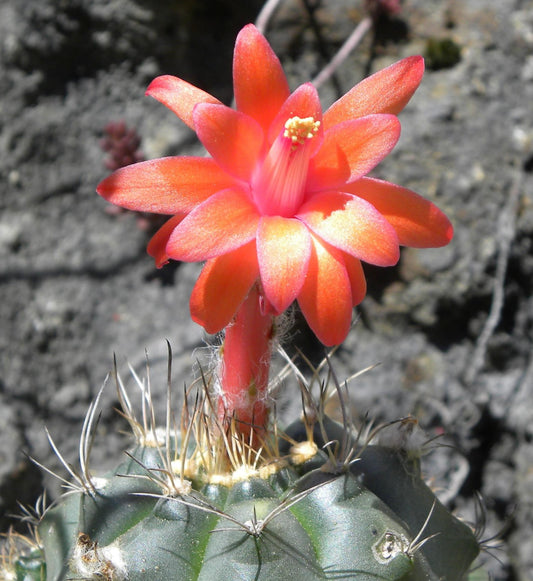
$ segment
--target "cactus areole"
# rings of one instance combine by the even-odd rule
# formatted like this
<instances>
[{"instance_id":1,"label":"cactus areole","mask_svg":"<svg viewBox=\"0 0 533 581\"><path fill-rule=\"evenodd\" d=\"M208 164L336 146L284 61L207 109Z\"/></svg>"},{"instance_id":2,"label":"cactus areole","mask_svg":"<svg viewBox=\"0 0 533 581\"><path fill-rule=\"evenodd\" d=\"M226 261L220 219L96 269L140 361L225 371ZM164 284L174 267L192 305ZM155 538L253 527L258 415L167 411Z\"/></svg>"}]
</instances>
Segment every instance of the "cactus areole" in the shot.
<instances>
[{"instance_id":1,"label":"cactus areole","mask_svg":"<svg viewBox=\"0 0 533 581\"><path fill-rule=\"evenodd\" d=\"M70 579L150 581L281 580L315 581L329 579L428 581L462 580L479 548L471 529L451 515L422 481L418 465L401 452L373 444L361 451L352 439L348 444L360 458L350 466L320 450L321 440L307 439L310 426L297 421L278 444L280 455L249 466L246 475L242 470L244 462L224 478L201 467L200 455L171 438L168 443L137 444L124 463L103 478L85 481L86 489L74 492L47 513L37 528L46 565L34 573L27 562L19 562L20 580L66 581ZM322 427L335 438L346 428L327 420ZM169 465L166 458L176 459Z\"/></svg>"},{"instance_id":2,"label":"cactus areole","mask_svg":"<svg viewBox=\"0 0 533 581\"><path fill-rule=\"evenodd\" d=\"M211 157L170 157L137 163L117 170L98 186L98 193L114 204L137 211L170 215L147 247L159 268L170 260L206 261L190 300L191 316L211 334L226 330L217 367L209 372L197 396L185 398L181 422L173 422L169 404L166 428L160 431L152 413L150 389L139 380L144 415L138 420L127 391L116 373L119 398L136 440L125 461L99 479L88 470L88 455L95 427L96 404L89 410L80 445L80 471L69 469L74 481L71 492L40 518L32 550L12 562L11 579L30 581L103 580L123 581L312 581L324 579L462 581L480 547L470 527L451 515L422 480L418 461L401 448L381 446L357 434L345 413L343 426L330 420L324 412L325 397L314 398L308 385L301 387L307 407L303 419L282 430L273 417L269 374L278 318L296 301L308 324L325 346L341 344L350 329L352 310L365 296L366 286L361 261L385 267L397 263L400 245L434 247L446 245L453 235L450 221L435 205L406 188L365 176L395 147L401 129L397 116L421 82L424 66L421 57L408 57L362 81L323 113L315 87L306 83L291 93L281 65L265 38L250 24L237 35L233 68L236 111L178 77L165 76L154 79L146 92L171 109L195 131Z\"/></svg>"}]
</instances>

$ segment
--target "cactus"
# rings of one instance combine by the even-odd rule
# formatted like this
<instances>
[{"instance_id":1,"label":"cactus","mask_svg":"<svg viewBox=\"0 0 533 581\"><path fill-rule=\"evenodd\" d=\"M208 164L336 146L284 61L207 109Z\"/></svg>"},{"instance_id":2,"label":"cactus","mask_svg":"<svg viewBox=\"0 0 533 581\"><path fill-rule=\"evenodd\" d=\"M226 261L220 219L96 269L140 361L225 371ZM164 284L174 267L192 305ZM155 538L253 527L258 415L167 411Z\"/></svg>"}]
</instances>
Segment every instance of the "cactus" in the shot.
<instances>
[{"instance_id":1,"label":"cactus","mask_svg":"<svg viewBox=\"0 0 533 581\"><path fill-rule=\"evenodd\" d=\"M355 431L349 416L346 396L330 367L327 372L339 396L342 424L326 417L327 384L314 369L310 384L288 359L302 389L303 417L287 427L278 424L269 374L271 357L279 340L280 318L295 300L318 339L326 346L340 345L351 328L352 308L365 298L366 283L361 261L387 267L398 262L400 244L421 248L444 246L454 233L448 218L430 202L406 188L364 176L389 153L399 137L398 114L420 84L424 67L421 57L409 57L371 76L322 113L317 91L309 82L291 93L282 67L265 38L250 24L238 34L233 62L237 112L182 79L165 75L154 80L146 92L166 105L196 132L212 157L178 157L147 161L120 168L97 187L100 196L126 209L171 215L147 247L159 267L171 260L207 261L190 298L191 317L212 335L224 330L224 342L211 376L206 373L197 394L186 392L180 422L174 425L169 381L165 428L157 429L149 386L137 378L144 413L138 419L129 392L114 371L123 413L136 439L124 460L110 473L95 477L88 468L100 395L89 409L80 440L80 469L74 470L49 441L71 477L70 489L61 501L44 511L40 502L28 550L18 553L16 535L4 557L4 577L20 581L110 580L115 581L317 581L323 579L430 581L464 579L480 546L472 529L448 512L422 480L419 457L406 445L414 419L399 420L400 437L375 440L391 427Z\"/></svg>"},{"instance_id":2,"label":"cactus","mask_svg":"<svg viewBox=\"0 0 533 581\"><path fill-rule=\"evenodd\" d=\"M397 447L374 444L375 435L390 428L383 426L366 435L356 432L347 418L343 426L323 414L323 390L317 404L310 399L310 387L303 388L308 412L282 432L276 425L260 449L253 451L232 422L224 433L205 390L184 402L179 430L172 428L170 402L165 429L157 428L148 385L136 376L144 407L142 420L136 417L130 394L116 373L119 398L134 435L135 444L112 472L98 477L90 474L88 456L94 433L98 398L89 410L80 441L80 470L70 469L73 485L57 505L47 509L36 524L35 542L26 555L11 559L11 579L29 581L106 580L121 581L266 580L289 579L311 581L324 579L463 580L480 548L473 531L445 508L422 480L418 458ZM408 430L412 419L399 423Z\"/></svg>"}]
</instances>

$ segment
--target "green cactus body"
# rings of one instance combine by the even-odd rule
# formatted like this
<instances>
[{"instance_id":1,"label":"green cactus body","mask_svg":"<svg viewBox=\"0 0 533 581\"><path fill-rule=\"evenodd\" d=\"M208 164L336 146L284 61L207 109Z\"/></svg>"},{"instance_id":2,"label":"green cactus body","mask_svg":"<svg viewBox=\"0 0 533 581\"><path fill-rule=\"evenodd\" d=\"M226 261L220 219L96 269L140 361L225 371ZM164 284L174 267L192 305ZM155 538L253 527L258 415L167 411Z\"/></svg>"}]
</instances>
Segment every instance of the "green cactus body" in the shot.
<instances>
[{"instance_id":1,"label":"green cactus body","mask_svg":"<svg viewBox=\"0 0 533 581\"><path fill-rule=\"evenodd\" d=\"M315 413L289 426L282 434L276 427L258 451L239 438L231 421L225 432L209 409L209 397L196 399L192 410L185 401L180 430L171 430L169 391L166 430L157 430L150 395L142 385L142 398L149 408L138 421L125 389L117 375L118 394L137 443L116 468L101 478L89 474L88 466L99 396L88 412L80 443L80 471L76 471L59 455L73 478L73 488L53 507L41 512L28 550L7 555L0 566L0 578L9 581L315 581L329 579L428 581L463 581L480 549L472 528L455 518L437 499L421 478L419 460L401 449L360 441L355 431L329 419L317 405Z\"/></svg>"},{"instance_id":2,"label":"green cactus body","mask_svg":"<svg viewBox=\"0 0 533 581\"><path fill-rule=\"evenodd\" d=\"M142 581L204 581L271 580L312 581L325 579L388 580L463 580L479 548L471 529L451 515L437 500L421 479L417 465L390 448L370 445L361 450L359 458L348 466L332 464L331 459L314 445L302 444L292 438L290 446L285 439L279 442L282 453L261 467L249 467L249 476L237 470L231 475L207 478L201 469L188 480L176 472L172 493L161 484L168 475L167 449L136 446L130 457L104 478L92 479L92 488L67 494L60 504L47 512L38 526L42 562L34 555L18 563L17 581L115 580ZM288 429L288 434L308 433L299 422ZM334 438L343 432L343 427L328 420ZM174 448L169 455L179 463Z\"/></svg>"},{"instance_id":3,"label":"green cactus body","mask_svg":"<svg viewBox=\"0 0 533 581\"><path fill-rule=\"evenodd\" d=\"M82 495L73 496L62 506L50 511L40 526L49 581L72 578L149 580L280 579L309 580L345 578L370 579L407 579L413 568L413 559L408 553L408 533L373 494L360 486L350 473L334 478L317 473L297 482L296 487L321 485L286 510L282 510L262 528L262 521L283 505L278 491L279 483L255 478L236 484L229 489L222 485L210 486L205 495L196 494L185 499L136 496L124 503L124 479L117 476L111 478L106 486L93 497ZM207 506L223 511L228 517L205 511ZM124 507L120 516L114 508L119 504ZM217 497L218 506L212 504L208 497ZM152 505L147 513L147 497ZM75 522L77 513L84 516Z\"/></svg>"}]
</instances>

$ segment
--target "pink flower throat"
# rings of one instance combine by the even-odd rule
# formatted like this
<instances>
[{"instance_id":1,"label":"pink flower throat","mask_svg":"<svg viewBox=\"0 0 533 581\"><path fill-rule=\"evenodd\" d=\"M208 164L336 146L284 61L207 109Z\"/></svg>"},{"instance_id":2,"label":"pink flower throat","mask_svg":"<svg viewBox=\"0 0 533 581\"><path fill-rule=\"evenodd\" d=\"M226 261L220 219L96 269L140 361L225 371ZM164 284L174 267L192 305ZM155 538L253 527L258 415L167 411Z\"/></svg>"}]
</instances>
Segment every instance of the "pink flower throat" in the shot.
<instances>
[{"instance_id":1,"label":"pink flower throat","mask_svg":"<svg viewBox=\"0 0 533 581\"><path fill-rule=\"evenodd\" d=\"M283 130L276 139L262 162L256 169L251 181L253 199L261 215L276 215L286 217L292 217L303 202L311 152L311 140L319 130L320 121L316 121L313 117L301 118L296 116L287 120Z\"/></svg>"}]
</instances>

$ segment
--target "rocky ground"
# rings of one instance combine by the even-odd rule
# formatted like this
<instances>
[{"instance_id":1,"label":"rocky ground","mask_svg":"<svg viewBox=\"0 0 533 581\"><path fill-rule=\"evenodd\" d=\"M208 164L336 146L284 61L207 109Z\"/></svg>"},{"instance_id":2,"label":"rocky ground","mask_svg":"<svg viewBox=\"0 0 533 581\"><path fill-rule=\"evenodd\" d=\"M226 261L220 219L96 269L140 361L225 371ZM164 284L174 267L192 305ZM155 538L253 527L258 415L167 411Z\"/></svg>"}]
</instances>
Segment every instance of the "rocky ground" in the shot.
<instances>
[{"instance_id":1,"label":"rocky ground","mask_svg":"<svg viewBox=\"0 0 533 581\"><path fill-rule=\"evenodd\" d=\"M192 134L163 105L143 96L145 87L158 73L176 74L231 102L231 56L235 35L242 25L256 19L260 1L72 0L1 0L0 5L0 351L0 504L2 529L7 529L17 500L32 505L44 485L57 494L57 486L26 458L28 454L55 470L62 471L45 438L46 425L68 461L75 460L78 435L87 407L112 367L113 352L125 372L127 360L140 371L149 352L155 392L164 392L166 337L173 346L176 386L188 380L196 354L206 352L203 332L189 321L187 302L199 265L182 265L157 272L145 252L148 223L131 214L113 215L93 190L108 173L101 142L106 124L123 120L138 133L145 158L201 151ZM426 54L428 69L421 87L402 116L402 141L375 174L412 188L436 202L452 219L456 233L453 243L443 250L405 251L398 267L384 271L368 268L369 291L352 334L333 359L338 376L345 377L377 362L381 365L350 383L354 412L385 420L413 413L429 436L445 433L448 446L427 457L426 471L442 488L442 498L467 518L474 518L477 490L482 495L487 526L482 539L500 532L501 548L484 558L494 579L525 581L533 579L533 206L533 5L530 0L405 0L400 16L382 21L320 90L325 106L370 72L410 54ZM287 70L293 87L317 74L362 17L362 2L343 0L284 0L267 27L267 35ZM102 468L123 444L123 422L113 410L116 400L112 384L105 392L93 466ZM300 323L293 340L315 360L321 352Z\"/></svg>"}]
</instances>

